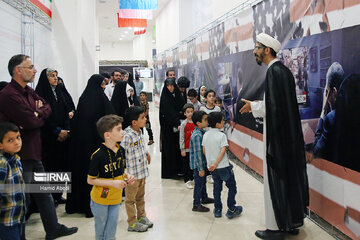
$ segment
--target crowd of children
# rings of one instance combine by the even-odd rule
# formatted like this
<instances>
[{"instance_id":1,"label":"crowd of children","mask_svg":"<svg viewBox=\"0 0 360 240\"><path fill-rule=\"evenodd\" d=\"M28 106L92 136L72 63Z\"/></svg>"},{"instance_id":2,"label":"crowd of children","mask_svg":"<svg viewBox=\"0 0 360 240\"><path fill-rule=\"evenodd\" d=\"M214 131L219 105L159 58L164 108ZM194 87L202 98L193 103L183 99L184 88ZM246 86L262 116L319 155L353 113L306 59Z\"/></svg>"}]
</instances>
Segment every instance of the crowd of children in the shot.
<instances>
[{"instance_id":1,"label":"crowd of children","mask_svg":"<svg viewBox=\"0 0 360 240\"><path fill-rule=\"evenodd\" d=\"M145 180L149 175L148 165L152 161L144 141L142 130L145 126L150 138L149 144L153 144L153 135L150 127L149 114L149 106L146 100L146 93L140 92L141 107L132 106L125 112L125 119L130 125L122 131L123 118L116 115L107 115L99 119L97 123L97 129L100 136L104 141L92 155L87 178L88 184L93 185L91 193L91 210L94 216L96 239L115 239L119 211L123 190L125 190L125 206L128 218L128 231L143 232L152 227L153 223L146 216L144 195L145 195ZM235 196L237 192L234 174L226 152L228 144L226 136L223 132L225 113L220 100L216 96L215 91L211 90L204 91L205 87L201 86L199 95L194 88L188 91L188 103L184 105L183 110L186 119L181 122L179 143L183 160L183 167L184 179L186 187L194 190L192 211L203 212L210 211L204 204L215 203L214 217L222 217L221 193L223 181L229 190L226 216L230 219L242 213L242 206L236 206ZM24 181L22 175L22 167L17 154L21 148L21 139L19 130L13 123L0 123L0 183L4 186L13 186L7 189L1 189L0 197L7 200L7 208L1 208L0 233L4 239L20 239L24 223L25 205ZM208 196L206 187L207 177L212 178L214 199ZM203 99L204 103L198 101L199 96Z\"/></svg>"},{"instance_id":2,"label":"crowd of children","mask_svg":"<svg viewBox=\"0 0 360 240\"><path fill-rule=\"evenodd\" d=\"M194 188L192 211L203 212L207 212L210 210L202 204L215 203L214 216L218 218L222 216L222 209L221 194L223 181L229 190L227 204L228 209L225 215L230 219L240 215L242 211L242 206L236 206L235 196L237 192L234 174L226 152L228 145L226 134L222 132L227 116L226 112L223 106L221 98L217 97L215 91L210 89L207 91L205 86L201 86L198 94L195 89L188 89L188 103L184 105L183 110L186 119L181 123L180 132L180 144L181 154L183 158L183 169L185 186L190 189ZM206 182L213 183L213 198L208 197L206 186ZM194 187L192 184L192 179L194 182Z\"/></svg>"}]
</instances>

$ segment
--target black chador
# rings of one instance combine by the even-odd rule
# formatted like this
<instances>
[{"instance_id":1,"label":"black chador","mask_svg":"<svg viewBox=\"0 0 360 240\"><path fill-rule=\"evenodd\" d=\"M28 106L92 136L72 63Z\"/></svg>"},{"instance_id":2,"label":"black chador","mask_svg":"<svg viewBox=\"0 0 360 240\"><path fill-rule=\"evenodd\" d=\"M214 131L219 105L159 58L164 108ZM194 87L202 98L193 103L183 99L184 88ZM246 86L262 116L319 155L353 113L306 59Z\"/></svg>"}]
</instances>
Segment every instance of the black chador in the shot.
<instances>
[{"instance_id":1,"label":"black chador","mask_svg":"<svg viewBox=\"0 0 360 240\"><path fill-rule=\"evenodd\" d=\"M303 135L295 89L295 82L292 74L288 68L283 65L279 60L270 66L266 74L265 91L266 121L266 155L268 182L273 209L277 225L280 230L287 231L297 228L303 225L304 214L309 203L308 186L308 182L306 168L306 164Z\"/></svg>"},{"instance_id":2,"label":"black chador","mask_svg":"<svg viewBox=\"0 0 360 240\"><path fill-rule=\"evenodd\" d=\"M100 145L102 141L97 131L96 124L99 119L104 116L110 114L115 114L113 107L101 87L104 77L95 73L88 81L88 83L78 102L77 109L74 119L71 125L71 147L69 165L72 175L72 185L71 194L68 194L68 197L66 205L66 213L85 213L88 218L92 216L90 208L90 193L92 186L87 184L87 177L90 160L92 154Z\"/></svg>"},{"instance_id":3,"label":"black chador","mask_svg":"<svg viewBox=\"0 0 360 240\"><path fill-rule=\"evenodd\" d=\"M176 179L181 172L182 166L180 149L179 144L179 137L178 126L180 126L180 119L182 115L182 106L185 104L179 90L176 85L174 79L169 78L165 80L163 89L161 94L160 103L160 110L159 115L161 130L161 157L162 161L161 168L161 177L164 178ZM171 93L167 87L169 85L174 86L174 91Z\"/></svg>"}]
</instances>

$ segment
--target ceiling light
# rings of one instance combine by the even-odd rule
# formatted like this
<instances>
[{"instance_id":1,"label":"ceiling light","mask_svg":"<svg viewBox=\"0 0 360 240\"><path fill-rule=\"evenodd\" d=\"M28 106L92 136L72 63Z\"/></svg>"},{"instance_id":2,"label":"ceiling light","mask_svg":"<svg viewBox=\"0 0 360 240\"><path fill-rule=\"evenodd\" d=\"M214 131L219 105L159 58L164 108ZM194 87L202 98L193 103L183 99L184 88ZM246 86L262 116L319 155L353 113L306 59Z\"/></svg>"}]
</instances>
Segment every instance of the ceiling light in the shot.
<instances>
[{"instance_id":1,"label":"ceiling light","mask_svg":"<svg viewBox=\"0 0 360 240\"><path fill-rule=\"evenodd\" d=\"M121 35L122 39L124 36L125 35Z\"/></svg>"},{"instance_id":2,"label":"ceiling light","mask_svg":"<svg viewBox=\"0 0 360 240\"><path fill-rule=\"evenodd\" d=\"M119 40L122 40L122 38L119 38Z\"/></svg>"},{"instance_id":3,"label":"ceiling light","mask_svg":"<svg viewBox=\"0 0 360 240\"><path fill-rule=\"evenodd\" d=\"M128 34L128 31L123 32L126 34Z\"/></svg>"},{"instance_id":4,"label":"ceiling light","mask_svg":"<svg viewBox=\"0 0 360 240\"><path fill-rule=\"evenodd\" d=\"M132 27L128 27L128 29L132 29Z\"/></svg>"}]
</instances>

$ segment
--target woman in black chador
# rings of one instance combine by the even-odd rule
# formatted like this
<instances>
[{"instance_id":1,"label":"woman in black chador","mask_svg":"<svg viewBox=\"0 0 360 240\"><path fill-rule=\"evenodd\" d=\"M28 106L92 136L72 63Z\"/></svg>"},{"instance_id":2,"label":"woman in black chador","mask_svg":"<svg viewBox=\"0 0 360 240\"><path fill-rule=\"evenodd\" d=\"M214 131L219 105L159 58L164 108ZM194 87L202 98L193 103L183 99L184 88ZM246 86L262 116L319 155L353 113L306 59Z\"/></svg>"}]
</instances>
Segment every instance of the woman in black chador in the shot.
<instances>
[{"instance_id":1,"label":"woman in black chador","mask_svg":"<svg viewBox=\"0 0 360 240\"><path fill-rule=\"evenodd\" d=\"M69 107L68 107L62 92L59 86L57 86L58 81L57 76L57 71L51 68L47 68L42 71L37 85L35 90L39 96L41 96L46 102L50 104L52 112L49 118L47 118L41 130L42 142L42 160L45 170L51 172L65 172L68 170L66 160L69 148L69 140L68 142L70 128ZM65 203L65 199L61 197L62 193L52 193L53 196L56 203Z\"/></svg>"},{"instance_id":2,"label":"woman in black chador","mask_svg":"<svg viewBox=\"0 0 360 240\"><path fill-rule=\"evenodd\" d=\"M65 86L65 84L62 78L58 76L58 86L57 86L62 92L70 114L70 118L72 118L74 113L75 113L75 105L72 98L70 94L67 90ZM72 115L71 113L72 111Z\"/></svg>"},{"instance_id":3,"label":"woman in black chador","mask_svg":"<svg viewBox=\"0 0 360 240\"><path fill-rule=\"evenodd\" d=\"M179 132L178 128L180 125L180 119L182 115L182 106L184 105L184 101L178 88L173 78L169 78L165 80L163 89L161 94L160 105L160 111L159 115L161 130L161 135L162 169L161 174L162 178L171 179L177 179L182 169L181 158L179 143Z\"/></svg>"},{"instance_id":4,"label":"woman in black chador","mask_svg":"<svg viewBox=\"0 0 360 240\"><path fill-rule=\"evenodd\" d=\"M91 186L86 182L91 155L97 150L102 141L97 131L96 122L102 117L109 114L114 114L115 112L110 102L104 93L103 89L105 85L103 76L95 74L90 78L86 87L79 100L76 113L73 121L71 125L71 148L69 162L69 167L72 173L71 186L71 194L68 194L68 197L66 205L66 213L85 213L87 217L93 217L90 208L90 196Z\"/></svg>"}]
</instances>

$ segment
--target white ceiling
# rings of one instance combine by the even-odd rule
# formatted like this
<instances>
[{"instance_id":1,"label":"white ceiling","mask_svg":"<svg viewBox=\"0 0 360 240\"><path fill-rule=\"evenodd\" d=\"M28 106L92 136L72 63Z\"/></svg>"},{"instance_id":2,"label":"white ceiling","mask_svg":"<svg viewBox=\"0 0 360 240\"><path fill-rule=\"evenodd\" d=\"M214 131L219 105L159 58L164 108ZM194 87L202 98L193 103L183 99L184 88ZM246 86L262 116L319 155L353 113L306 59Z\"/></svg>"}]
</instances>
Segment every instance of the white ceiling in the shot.
<instances>
[{"instance_id":1,"label":"white ceiling","mask_svg":"<svg viewBox=\"0 0 360 240\"><path fill-rule=\"evenodd\" d=\"M97 12L99 19L99 31L100 37L99 35L100 42L108 41L112 42L131 41L136 37L133 33L133 29L127 28L118 28L117 23L117 14L119 7L119 0L97 0ZM153 11L153 19L147 21L148 28L152 28L156 21L154 20L161 11L167 4L170 0L158 0L158 9Z\"/></svg>"}]
</instances>

